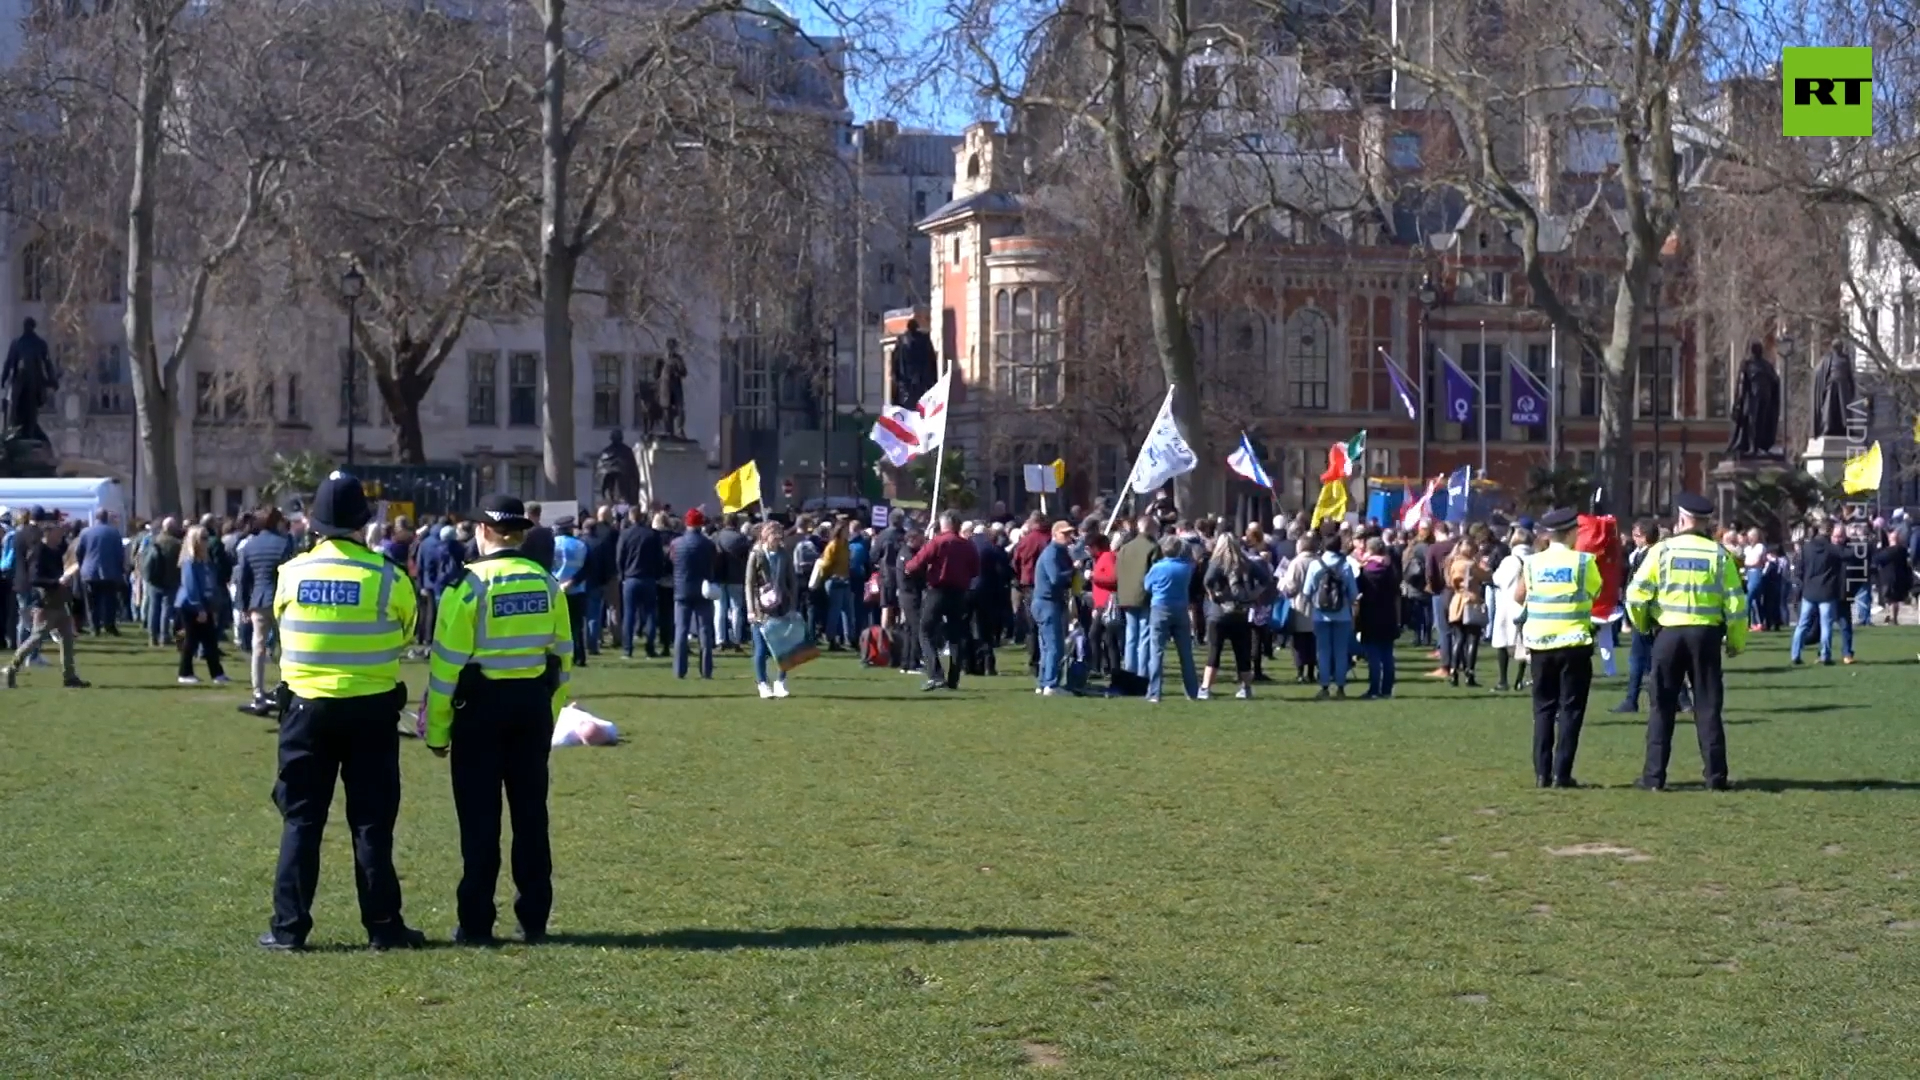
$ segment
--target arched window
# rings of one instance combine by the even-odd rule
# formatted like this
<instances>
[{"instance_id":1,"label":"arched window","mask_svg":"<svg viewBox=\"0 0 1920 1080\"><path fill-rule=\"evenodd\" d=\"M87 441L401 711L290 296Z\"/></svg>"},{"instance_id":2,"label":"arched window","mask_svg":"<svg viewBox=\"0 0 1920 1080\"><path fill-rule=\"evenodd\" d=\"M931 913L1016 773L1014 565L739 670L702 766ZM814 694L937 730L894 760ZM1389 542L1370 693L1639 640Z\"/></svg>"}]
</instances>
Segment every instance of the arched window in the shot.
<instances>
[{"instance_id":1,"label":"arched window","mask_svg":"<svg viewBox=\"0 0 1920 1080\"><path fill-rule=\"evenodd\" d=\"M1328 318L1316 308L1302 308L1289 318L1283 341L1288 402L1293 408L1324 410L1330 408L1329 395L1331 334Z\"/></svg>"},{"instance_id":2,"label":"arched window","mask_svg":"<svg viewBox=\"0 0 1920 1080\"><path fill-rule=\"evenodd\" d=\"M48 245L45 240L36 238L23 245L20 258L20 300L25 303L40 303L49 301L57 292L54 281L53 267Z\"/></svg>"},{"instance_id":3,"label":"arched window","mask_svg":"<svg viewBox=\"0 0 1920 1080\"><path fill-rule=\"evenodd\" d=\"M1048 406L1059 403L1062 391L1058 298L1053 289L1024 287L997 289L994 300L993 342L994 346L994 388L1019 406Z\"/></svg>"}]
</instances>

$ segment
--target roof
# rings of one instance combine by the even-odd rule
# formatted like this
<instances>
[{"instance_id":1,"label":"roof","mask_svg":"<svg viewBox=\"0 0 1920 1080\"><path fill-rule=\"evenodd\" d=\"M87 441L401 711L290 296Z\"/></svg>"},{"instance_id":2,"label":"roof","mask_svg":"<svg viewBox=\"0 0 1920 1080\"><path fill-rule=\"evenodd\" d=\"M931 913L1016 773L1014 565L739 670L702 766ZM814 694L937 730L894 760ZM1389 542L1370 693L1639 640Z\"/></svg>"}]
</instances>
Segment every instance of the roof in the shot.
<instances>
[{"instance_id":1,"label":"roof","mask_svg":"<svg viewBox=\"0 0 1920 1080\"><path fill-rule=\"evenodd\" d=\"M953 200L937 209L916 224L916 230L925 231L956 218L974 215L1018 215L1023 211L1020 197L1004 191L989 190L979 192Z\"/></svg>"}]
</instances>

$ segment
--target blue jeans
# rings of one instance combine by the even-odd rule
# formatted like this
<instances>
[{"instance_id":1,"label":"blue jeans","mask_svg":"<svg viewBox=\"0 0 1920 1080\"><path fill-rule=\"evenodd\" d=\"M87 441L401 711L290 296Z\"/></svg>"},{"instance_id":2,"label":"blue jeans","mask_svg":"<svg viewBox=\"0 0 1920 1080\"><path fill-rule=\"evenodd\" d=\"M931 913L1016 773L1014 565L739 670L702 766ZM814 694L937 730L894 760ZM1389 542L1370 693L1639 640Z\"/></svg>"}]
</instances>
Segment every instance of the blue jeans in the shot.
<instances>
[{"instance_id":1,"label":"blue jeans","mask_svg":"<svg viewBox=\"0 0 1920 1080\"><path fill-rule=\"evenodd\" d=\"M711 679L713 674L714 638L710 603L700 599L688 601L676 601L673 652L673 664L676 678L686 678L689 669L688 638L690 633L697 632L700 640L700 674L703 679Z\"/></svg>"},{"instance_id":2,"label":"blue jeans","mask_svg":"<svg viewBox=\"0 0 1920 1080\"><path fill-rule=\"evenodd\" d=\"M1323 689L1333 685L1344 689L1351 660L1352 624L1347 621L1315 621L1315 631L1319 684Z\"/></svg>"},{"instance_id":3,"label":"blue jeans","mask_svg":"<svg viewBox=\"0 0 1920 1080\"><path fill-rule=\"evenodd\" d=\"M770 673L769 666L772 656L770 648L764 637L763 624L752 624L750 628L752 643L752 659L756 681L760 684L785 683L786 673L779 670L776 663Z\"/></svg>"},{"instance_id":4,"label":"blue jeans","mask_svg":"<svg viewBox=\"0 0 1920 1080\"><path fill-rule=\"evenodd\" d=\"M1406 628L1412 631L1415 645L1430 645L1432 641L1433 608L1430 602L1423 598L1416 598L1405 605L1409 622Z\"/></svg>"},{"instance_id":5,"label":"blue jeans","mask_svg":"<svg viewBox=\"0 0 1920 1080\"><path fill-rule=\"evenodd\" d=\"M713 619L717 644L728 645L746 644L748 640L743 584L733 585L715 583L722 595L713 601Z\"/></svg>"},{"instance_id":6,"label":"blue jeans","mask_svg":"<svg viewBox=\"0 0 1920 1080\"><path fill-rule=\"evenodd\" d=\"M163 592L150 586L147 619L147 627L150 641L162 644L169 642L172 635L173 613L173 599L171 594Z\"/></svg>"},{"instance_id":7,"label":"blue jeans","mask_svg":"<svg viewBox=\"0 0 1920 1080\"><path fill-rule=\"evenodd\" d=\"M1450 659L1452 655L1451 626L1448 620L1448 594L1440 594L1430 598L1430 617L1433 628L1433 643L1440 653L1440 668L1450 668Z\"/></svg>"},{"instance_id":8,"label":"blue jeans","mask_svg":"<svg viewBox=\"0 0 1920 1080\"><path fill-rule=\"evenodd\" d=\"M1185 693L1190 698L1197 697L1199 688L1193 653L1192 620L1185 609L1175 611L1156 607L1149 612L1149 635L1147 641L1147 692L1149 697L1157 698L1161 695L1166 647L1170 637L1177 649Z\"/></svg>"},{"instance_id":9,"label":"blue jeans","mask_svg":"<svg viewBox=\"0 0 1920 1080\"><path fill-rule=\"evenodd\" d=\"M605 596L602 586L589 585L586 594L587 608L584 623L586 638L585 648L589 655L598 655L600 651L599 647L605 616Z\"/></svg>"},{"instance_id":10,"label":"blue jeans","mask_svg":"<svg viewBox=\"0 0 1920 1080\"><path fill-rule=\"evenodd\" d=\"M1039 641L1039 659L1038 686L1043 689L1060 689L1063 684L1063 667L1066 621L1066 604L1060 601L1048 601L1035 599L1030 607Z\"/></svg>"},{"instance_id":11,"label":"blue jeans","mask_svg":"<svg viewBox=\"0 0 1920 1080\"><path fill-rule=\"evenodd\" d=\"M1393 641L1362 641L1362 647L1368 668L1368 695L1376 697L1388 697L1392 695L1396 680L1396 661Z\"/></svg>"},{"instance_id":12,"label":"blue jeans","mask_svg":"<svg viewBox=\"0 0 1920 1080\"><path fill-rule=\"evenodd\" d=\"M1862 627L1871 626L1871 585L1863 584L1857 588L1853 598L1853 614L1852 625ZM1847 654L1851 655L1850 648Z\"/></svg>"},{"instance_id":13,"label":"blue jeans","mask_svg":"<svg viewBox=\"0 0 1920 1080\"><path fill-rule=\"evenodd\" d=\"M1842 601L1818 602L1802 600L1790 647L1790 659L1800 661L1806 637L1813 628L1816 611L1819 619L1819 656L1822 663L1832 663L1832 639L1835 622L1840 624L1843 656L1853 657L1852 624L1846 616Z\"/></svg>"},{"instance_id":14,"label":"blue jeans","mask_svg":"<svg viewBox=\"0 0 1920 1080\"><path fill-rule=\"evenodd\" d=\"M645 629L644 640L650 652L654 649L657 638L658 595L655 580L648 578L626 578L621 584L622 606L621 628L624 653L631 658L633 653L636 630L644 624Z\"/></svg>"},{"instance_id":15,"label":"blue jeans","mask_svg":"<svg viewBox=\"0 0 1920 1080\"><path fill-rule=\"evenodd\" d=\"M853 622L853 591L850 583L847 579L829 578L826 583L826 592L828 604L825 628L827 641L850 645L857 641L857 634Z\"/></svg>"},{"instance_id":16,"label":"blue jeans","mask_svg":"<svg viewBox=\"0 0 1920 1080\"><path fill-rule=\"evenodd\" d=\"M1759 569L1755 568L1746 570L1745 585L1748 607L1748 617L1750 626L1763 626L1767 600L1765 574Z\"/></svg>"},{"instance_id":17,"label":"blue jeans","mask_svg":"<svg viewBox=\"0 0 1920 1080\"><path fill-rule=\"evenodd\" d=\"M1628 673L1624 704L1638 711L1644 679L1650 671L1653 634L1634 631L1631 637Z\"/></svg>"},{"instance_id":18,"label":"blue jeans","mask_svg":"<svg viewBox=\"0 0 1920 1080\"><path fill-rule=\"evenodd\" d=\"M1124 621L1124 635L1121 658L1121 668L1134 675L1144 676L1149 669L1152 645L1148 608L1121 608Z\"/></svg>"}]
</instances>

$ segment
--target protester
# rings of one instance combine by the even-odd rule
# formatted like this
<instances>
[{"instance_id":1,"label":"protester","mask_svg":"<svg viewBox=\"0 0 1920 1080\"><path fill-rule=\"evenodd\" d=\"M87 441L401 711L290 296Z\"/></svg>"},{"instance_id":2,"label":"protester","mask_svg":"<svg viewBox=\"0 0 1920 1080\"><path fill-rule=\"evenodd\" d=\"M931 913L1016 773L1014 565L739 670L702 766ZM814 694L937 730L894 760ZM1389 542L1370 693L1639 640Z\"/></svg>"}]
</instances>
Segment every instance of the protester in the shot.
<instances>
[{"instance_id":1,"label":"protester","mask_svg":"<svg viewBox=\"0 0 1920 1080\"><path fill-rule=\"evenodd\" d=\"M1511 689L1526 689L1528 654L1521 628L1525 607L1522 599L1527 561L1533 554L1533 536L1529 531L1516 527L1510 536L1508 553L1494 569L1491 579L1494 601L1491 613L1491 644L1495 650L1498 676L1495 692L1505 693ZM1518 666L1515 682L1508 681L1516 662Z\"/></svg>"},{"instance_id":2,"label":"protester","mask_svg":"<svg viewBox=\"0 0 1920 1080\"><path fill-rule=\"evenodd\" d=\"M777 522L769 521L759 528L759 540L750 550L742 568L742 581L746 617L753 640L752 659L758 692L762 699L788 697L787 673L777 667L770 673L768 665L773 653L764 635L769 620L792 614L799 589L792 557L785 547L784 528Z\"/></svg>"},{"instance_id":3,"label":"protester","mask_svg":"<svg viewBox=\"0 0 1920 1080\"><path fill-rule=\"evenodd\" d=\"M1310 608L1315 643L1319 690L1315 700L1326 700L1330 695L1344 698L1351 664L1351 649L1357 582L1339 540L1335 537L1309 565L1302 579L1301 593Z\"/></svg>"},{"instance_id":4,"label":"protester","mask_svg":"<svg viewBox=\"0 0 1920 1080\"><path fill-rule=\"evenodd\" d=\"M711 579L716 547L704 531L705 517L696 507L686 515L686 531L670 547L674 608L672 652L675 678L686 679L689 670L688 637L697 633L700 648L699 669L701 679L712 679L715 641L712 620L712 605L705 592Z\"/></svg>"},{"instance_id":5,"label":"protester","mask_svg":"<svg viewBox=\"0 0 1920 1080\"><path fill-rule=\"evenodd\" d=\"M211 681L223 685L229 682L222 665L219 645L217 596L220 590L210 557L207 528L198 525L188 529L180 553L180 583L174 599L174 609L181 625L178 683L195 685L200 681L194 674L193 658L196 653L204 657Z\"/></svg>"},{"instance_id":6,"label":"protester","mask_svg":"<svg viewBox=\"0 0 1920 1080\"><path fill-rule=\"evenodd\" d=\"M1253 677L1251 612L1262 595L1262 583L1269 580L1249 559L1240 541L1228 532L1222 532L1216 538L1204 575L1207 661L1202 674L1199 696L1202 700L1210 698L1225 647L1231 649L1235 666L1235 677L1240 686L1234 697L1242 700L1251 698Z\"/></svg>"},{"instance_id":7,"label":"protester","mask_svg":"<svg viewBox=\"0 0 1920 1080\"><path fill-rule=\"evenodd\" d=\"M1451 685L1459 686L1463 676L1467 687L1477 687L1476 668L1481 638L1488 621L1485 593L1490 577L1477 546L1471 538L1463 538L1452 550L1445 573L1449 600L1446 612L1447 636L1451 643L1452 655L1446 667Z\"/></svg>"},{"instance_id":8,"label":"protester","mask_svg":"<svg viewBox=\"0 0 1920 1080\"><path fill-rule=\"evenodd\" d=\"M1368 689L1362 700L1392 698L1397 680L1397 664L1394 650L1400 634L1403 611L1422 609L1405 603L1400 559L1395 559L1383 537L1373 537L1366 542L1366 555L1357 584L1358 602L1355 617L1355 629L1368 666Z\"/></svg>"},{"instance_id":9,"label":"protester","mask_svg":"<svg viewBox=\"0 0 1920 1080\"><path fill-rule=\"evenodd\" d=\"M1188 607L1194 564L1188 544L1177 536L1169 535L1160 541L1160 556L1147 570L1143 584L1149 599L1148 633L1149 639L1146 661L1147 701L1157 704L1161 699L1166 648L1170 640L1177 649L1184 689L1188 699L1199 700L1199 685L1194 665L1192 619Z\"/></svg>"},{"instance_id":10,"label":"protester","mask_svg":"<svg viewBox=\"0 0 1920 1080\"><path fill-rule=\"evenodd\" d=\"M118 616L121 595L127 575L125 544L119 530L112 525L110 511L102 508L95 511L92 525L83 530L75 543L80 562L81 582L85 592L91 633L97 637L104 633L119 637Z\"/></svg>"}]
</instances>

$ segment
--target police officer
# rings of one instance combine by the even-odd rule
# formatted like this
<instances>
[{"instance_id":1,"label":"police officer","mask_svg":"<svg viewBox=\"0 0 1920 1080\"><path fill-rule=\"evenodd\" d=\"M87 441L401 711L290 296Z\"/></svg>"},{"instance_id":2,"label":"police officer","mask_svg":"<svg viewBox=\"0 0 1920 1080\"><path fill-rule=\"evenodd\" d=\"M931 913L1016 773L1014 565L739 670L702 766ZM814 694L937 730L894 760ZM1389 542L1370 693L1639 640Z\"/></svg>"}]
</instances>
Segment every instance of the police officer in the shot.
<instances>
[{"instance_id":1,"label":"police officer","mask_svg":"<svg viewBox=\"0 0 1920 1080\"><path fill-rule=\"evenodd\" d=\"M1591 609L1604 584L1598 561L1593 554L1573 550L1571 546L1578 523L1577 511L1558 508L1544 515L1538 525L1550 538L1549 546L1529 557L1516 594L1524 609L1523 633L1534 672L1532 686L1534 721L1533 756L1538 787L1577 788L1573 768L1592 679L1593 629Z\"/></svg>"},{"instance_id":2,"label":"police officer","mask_svg":"<svg viewBox=\"0 0 1920 1080\"><path fill-rule=\"evenodd\" d=\"M1648 790L1664 790L1674 725L1684 681L1692 683L1696 730L1708 789L1725 791L1729 786L1722 713L1723 687L1721 652L1735 656L1744 648L1747 631L1744 583L1736 560L1711 536L1713 507L1707 499L1689 492L1676 499L1677 521L1676 534L1654 546L1627 590L1627 612L1636 632L1660 631L1653 639L1651 665L1654 688L1644 771L1635 786Z\"/></svg>"},{"instance_id":3,"label":"police officer","mask_svg":"<svg viewBox=\"0 0 1920 1080\"><path fill-rule=\"evenodd\" d=\"M454 801L460 828L463 875L458 888L456 943L491 944L496 914L494 896L499 868L502 789L513 826L511 869L517 893L514 907L523 941L537 944L545 935L552 897L548 809L548 760L554 723L566 697L573 647L568 608L549 569L525 556L519 546L533 525L519 499L497 495L485 498L476 517L479 558L468 564L465 578L443 594L433 642L427 700L427 745L438 756L449 757Z\"/></svg>"},{"instance_id":4,"label":"police officer","mask_svg":"<svg viewBox=\"0 0 1920 1080\"><path fill-rule=\"evenodd\" d=\"M412 638L417 598L404 571L357 540L373 513L359 480L336 471L321 484L308 513L318 539L312 550L283 564L278 575L273 606L282 648L283 703L274 798L285 820L274 887L272 924L258 944L274 951L303 949L312 925L311 908L318 881L321 843L337 776L344 782L362 920L374 950L419 947L425 937L402 922L400 884L392 860L393 832L400 801L398 718L407 696L399 677L402 647Z\"/></svg>"}]
</instances>

